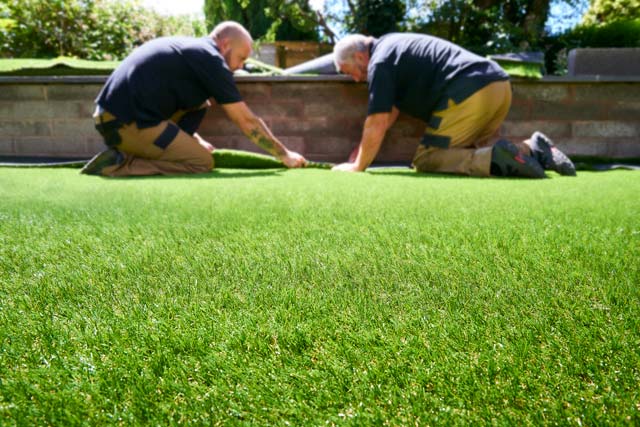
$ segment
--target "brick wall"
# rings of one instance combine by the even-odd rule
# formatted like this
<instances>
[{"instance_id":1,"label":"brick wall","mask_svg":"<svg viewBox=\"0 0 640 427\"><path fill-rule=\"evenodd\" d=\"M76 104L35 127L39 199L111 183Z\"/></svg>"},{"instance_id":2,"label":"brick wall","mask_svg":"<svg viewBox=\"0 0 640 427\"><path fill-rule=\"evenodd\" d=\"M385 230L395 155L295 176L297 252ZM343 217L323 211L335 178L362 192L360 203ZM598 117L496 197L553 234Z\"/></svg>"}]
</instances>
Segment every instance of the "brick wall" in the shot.
<instances>
[{"instance_id":1,"label":"brick wall","mask_svg":"<svg viewBox=\"0 0 640 427\"><path fill-rule=\"evenodd\" d=\"M640 157L640 80L616 82L578 81L557 79L536 82L514 81L514 98L511 111L501 130L503 136L514 140L526 138L535 130L541 130L550 135L562 149L573 155L591 155L613 157ZM353 83L342 77L304 78L271 78L239 77L239 88L247 103L286 145L314 160L343 161L358 142L366 112L366 85ZM104 78L49 79L41 78L0 80L0 156L35 156L87 157L102 149L101 140L93 128L91 117L94 99L100 89ZM402 115L389 133L377 160L388 162L410 161L424 127L420 121ZM208 113L200 130L201 135L219 147L259 151L215 105Z\"/></svg>"}]
</instances>

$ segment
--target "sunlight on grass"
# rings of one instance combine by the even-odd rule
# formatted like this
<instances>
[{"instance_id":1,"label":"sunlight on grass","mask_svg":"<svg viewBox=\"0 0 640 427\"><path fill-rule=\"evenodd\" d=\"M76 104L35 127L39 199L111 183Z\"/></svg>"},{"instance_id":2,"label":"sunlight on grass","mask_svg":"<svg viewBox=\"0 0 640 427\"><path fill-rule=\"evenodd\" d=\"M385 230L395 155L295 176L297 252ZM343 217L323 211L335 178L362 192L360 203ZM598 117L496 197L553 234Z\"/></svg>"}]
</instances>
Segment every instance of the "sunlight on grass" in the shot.
<instances>
[{"instance_id":1,"label":"sunlight on grass","mask_svg":"<svg viewBox=\"0 0 640 427\"><path fill-rule=\"evenodd\" d=\"M640 217L640 180L635 172L581 173L576 179L557 176L538 181L426 176L396 169L356 175L317 170L225 170L199 176L111 179L83 176L69 169L2 169L0 181L0 424L241 424L272 425L377 424L405 425L491 423L502 424L638 424L640 420Z\"/></svg>"}]
</instances>

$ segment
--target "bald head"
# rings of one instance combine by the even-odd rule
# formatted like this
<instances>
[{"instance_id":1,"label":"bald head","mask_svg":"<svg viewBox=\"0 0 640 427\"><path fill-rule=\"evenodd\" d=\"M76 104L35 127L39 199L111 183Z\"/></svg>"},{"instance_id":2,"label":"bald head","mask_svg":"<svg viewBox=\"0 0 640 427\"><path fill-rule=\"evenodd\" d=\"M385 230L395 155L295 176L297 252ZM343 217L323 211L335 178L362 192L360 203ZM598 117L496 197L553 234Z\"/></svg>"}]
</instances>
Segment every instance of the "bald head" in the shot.
<instances>
[{"instance_id":1,"label":"bald head","mask_svg":"<svg viewBox=\"0 0 640 427\"><path fill-rule=\"evenodd\" d=\"M214 41L219 42L223 40L229 40L233 42L245 42L252 43L253 41L249 32L239 23L232 21L224 21L216 26L211 33L210 36Z\"/></svg>"},{"instance_id":2,"label":"bald head","mask_svg":"<svg viewBox=\"0 0 640 427\"><path fill-rule=\"evenodd\" d=\"M244 63L250 55L252 51L252 38L248 31L243 26L236 22L232 21L226 21L217 25L210 35L232 72L243 67Z\"/></svg>"}]
</instances>

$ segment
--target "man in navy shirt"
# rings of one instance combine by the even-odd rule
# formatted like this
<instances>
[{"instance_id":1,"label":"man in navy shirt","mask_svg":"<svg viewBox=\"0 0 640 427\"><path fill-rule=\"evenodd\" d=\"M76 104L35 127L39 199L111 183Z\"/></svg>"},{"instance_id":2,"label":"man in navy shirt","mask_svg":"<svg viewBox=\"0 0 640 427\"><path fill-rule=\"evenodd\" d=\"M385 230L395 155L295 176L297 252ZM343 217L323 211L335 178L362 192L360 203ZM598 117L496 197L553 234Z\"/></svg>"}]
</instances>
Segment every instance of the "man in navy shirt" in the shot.
<instances>
[{"instance_id":1,"label":"man in navy shirt","mask_svg":"<svg viewBox=\"0 0 640 427\"><path fill-rule=\"evenodd\" d=\"M213 99L253 142L279 159L288 167L302 167L307 162L300 154L288 150L271 132L264 122L253 113L242 100L234 81L233 72L241 67L251 52L252 37L240 24L229 21L218 24L208 38L170 37L155 39L134 50L111 75L96 100L97 107L94 117L97 128L109 149L95 156L83 169L82 173L107 176L145 175L207 172L214 167L212 156L213 146L199 136L196 132L210 104L209 97Z\"/></svg>"},{"instance_id":2,"label":"man in navy shirt","mask_svg":"<svg viewBox=\"0 0 640 427\"><path fill-rule=\"evenodd\" d=\"M397 118L400 111L425 121L426 129L413 160L413 165L418 171L451 173L475 176L518 176L536 178L545 178L544 169L553 169L564 175L575 175L575 168L569 159L544 135L536 131L528 141L514 143L502 139L492 146L492 141L509 110L511 102L511 88L508 75L494 62L478 56L450 42L428 35L392 33L377 39L360 35L348 36L336 44L334 51L334 61L338 71L350 75L357 81L368 81L368 112L359 148L348 162L338 165L333 169L344 171L364 171L376 156L386 132Z\"/></svg>"}]
</instances>

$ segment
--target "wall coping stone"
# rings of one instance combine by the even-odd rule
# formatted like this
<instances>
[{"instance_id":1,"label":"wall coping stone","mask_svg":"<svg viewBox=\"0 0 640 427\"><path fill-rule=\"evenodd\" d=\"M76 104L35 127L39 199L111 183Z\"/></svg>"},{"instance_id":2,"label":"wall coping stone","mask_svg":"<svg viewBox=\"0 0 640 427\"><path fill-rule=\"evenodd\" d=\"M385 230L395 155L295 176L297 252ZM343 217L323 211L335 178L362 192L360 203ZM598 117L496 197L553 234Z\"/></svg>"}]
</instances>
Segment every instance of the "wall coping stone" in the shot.
<instances>
[{"instance_id":1,"label":"wall coping stone","mask_svg":"<svg viewBox=\"0 0 640 427\"><path fill-rule=\"evenodd\" d=\"M104 84L109 76L0 76L0 85L5 84ZM557 83L561 84L574 83L636 83L640 82L640 75L634 76L619 76L584 75L580 76L546 76L541 79L536 80L517 78L513 78L512 81L518 83ZM269 82L280 83L299 82L351 82L355 83L349 76L343 75L293 76L260 76L240 75L234 77L238 83Z\"/></svg>"}]
</instances>

